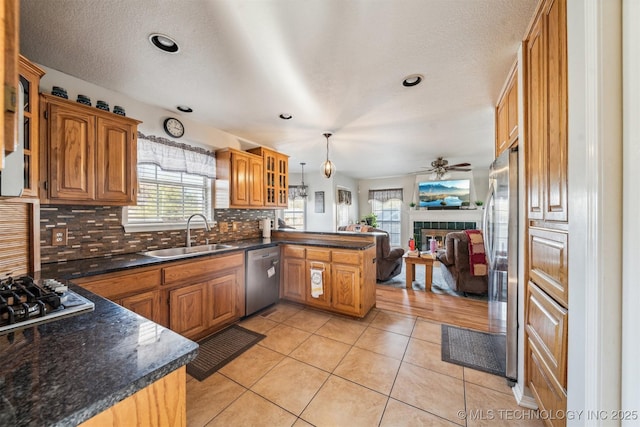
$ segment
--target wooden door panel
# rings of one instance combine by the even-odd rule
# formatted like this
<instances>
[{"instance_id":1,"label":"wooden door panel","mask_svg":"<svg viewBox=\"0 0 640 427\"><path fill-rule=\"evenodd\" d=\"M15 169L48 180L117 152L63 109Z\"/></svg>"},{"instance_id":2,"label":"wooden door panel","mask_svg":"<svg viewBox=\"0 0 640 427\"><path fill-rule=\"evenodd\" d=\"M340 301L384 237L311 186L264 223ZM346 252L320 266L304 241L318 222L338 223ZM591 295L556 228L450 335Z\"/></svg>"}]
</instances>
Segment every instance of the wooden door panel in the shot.
<instances>
[{"instance_id":1,"label":"wooden door panel","mask_svg":"<svg viewBox=\"0 0 640 427\"><path fill-rule=\"evenodd\" d=\"M555 231L529 228L529 269L530 279L565 307L568 307L568 233Z\"/></svg>"},{"instance_id":2,"label":"wooden door panel","mask_svg":"<svg viewBox=\"0 0 640 427\"><path fill-rule=\"evenodd\" d=\"M159 313L160 303L160 291L153 291L121 299L121 305L126 308L146 318L155 322L159 322L161 321Z\"/></svg>"},{"instance_id":3,"label":"wooden door panel","mask_svg":"<svg viewBox=\"0 0 640 427\"><path fill-rule=\"evenodd\" d=\"M334 264L332 273L333 279L332 281L333 295L332 307L345 313L357 315L359 313L361 304L360 297L360 270L358 266L348 265Z\"/></svg>"},{"instance_id":4,"label":"wooden door panel","mask_svg":"<svg viewBox=\"0 0 640 427\"><path fill-rule=\"evenodd\" d=\"M131 126L104 119L98 117L97 171L98 180L97 197L102 200L125 203L132 202L134 198L133 170L136 166L134 162L136 159L134 151L133 131Z\"/></svg>"},{"instance_id":5,"label":"wooden door panel","mask_svg":"<svg viewBox=\"0 0 640 427\"><path fill-rule=\"evenodd\" d=\"M294 301L301 302L305 302L306 261L304 259L292 258L294 259L286 258L283 261L283 279L282 293L284 298Z\"/></svg>"},{"instance_id":6,"label":"wooden door panel","mask_svg":"<svg viewBox=\"0 0 640 427\"><path fill-rule=\"evenodd\" d=\"M235 274L229 274L210 280L206 283L207 289L206 310L208 314L208 321L207 326L212 327L226 323L237 317L237 291L238 285Z\"/></svg>"},{"instance_id":7,"label":"wooden door panel","mask_svg":"<svg viewBox=\"0 0 640 427\"><path fill-rule=\"evenodd\" d=\"M508 132L509 146L518 136L518 74L516 70L512 77L510 89L509 89L507 98L508 110Z\"/></svg>"},{"instance_id":8,"label":"wooden door panel","mask_svg":"<svg viewBox=\"0 0 640 427\"><path fill-rule=\"evenodd\" d=\"M68 109L62 109L55 105L51 105L49 118L50 162L50 174L49 181L51 198L78 200L95 200L95 117Z\"/></svg>"},{"instance_id":9,"label":"wooden door panel","mask_svg":"<svg viewBox=\"0 0 640 427\"><path fill-rule=\"evenodd\" d=\"M564 414L566 411L566 402L567 396L565 391L557 382L546 366L534 343L529 341L527 347L528 351L527 358L527 368L526 377L529 379L528 384L539 406L539 410L549 414ZM566 425L564 417L549 417L547 426L560 427Z\"/></svg>"},{"instance_id":10,"label":"wooden door panel","mask_svg":"<svg viewBox=\"0 0 640 427\"><path fill-rule=\"evenodd\" d=\"M545 78L544 41L542 37L543 21L539 18L535 24L527 44L527 84L529 100L528 105L528 137L526 145L527 157L527 167L526 172L528 200L528 219L542 219L544 212L544 190L545 129L545 114L544 109L545 97Z\"/></svg>"},{"instance_id":11,"label":"wooden door panel","mask_svg":"<svg viewBox=\"0 0 640 427\"><path fill-rule=\"evenodd\" d=\"M202 284L197 284L177 289L170 292L170 328L174 331L188 338L195 337L206 329L207 320L203 302L206 296L205 286Z\"/></svg>"},{"instance_id":12,"label":"wooden door panel","mask_svg":"<svg viewBox=\"0 0 640 427\"><path fill-rule=\"evenodd\" d=\"M264 199L263 194L265 190L263 172L263 162L262 158L249 158L249 165L250 174L249 179L249 187L250 205L255 206L264 206Z\"/></svg>"},{"instance_id":13,"label":"wooden door panel","mask_svg":"<svg viewBox=\"0 0 640 427\"><path fill-rule=\"evenodd\" d=\"M567 127L567 83L566 60L567 56L566 35L566 14L564 1L552 1L547 12L547 29L546 34L547 60L546 66L547 82L547 102L548 114L547 118L548 128L548 151L551 155L547 159L546 205L545 220L567 222L567 164L568 160Z\"/></svg>"},{"instance_id":14,"label":"wooden door panel","mask_svg":"<svg viewBox=\"0 0 640 427\"><path fill-rule=\"evenodd\" d=\"M231 205L239 205L248 206L250 201L249 190L249 176L250 172L249 159L247 156L241 155L234 152L231 156L232 166L232 177L231 181L232 183L231 196L232 198Z\"/></svg>"}]
</instances>

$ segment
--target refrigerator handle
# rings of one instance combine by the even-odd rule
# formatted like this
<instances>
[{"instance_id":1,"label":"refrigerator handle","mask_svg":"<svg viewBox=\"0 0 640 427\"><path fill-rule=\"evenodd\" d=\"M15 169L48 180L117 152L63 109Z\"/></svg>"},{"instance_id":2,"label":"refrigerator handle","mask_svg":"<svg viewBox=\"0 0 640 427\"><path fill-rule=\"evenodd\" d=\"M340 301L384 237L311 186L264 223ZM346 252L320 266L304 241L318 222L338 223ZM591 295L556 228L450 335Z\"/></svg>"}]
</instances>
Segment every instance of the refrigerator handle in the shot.
<instances>
[{"instance_id":1,"label":"refrigerator handle","mask_svg":"<svg viewBox=\"0 0 640 427\"><path fill-rule=\"evenodd\" d=\"M488 194L485 203L485 209L483 215L483 228L484 238L486 249L487 260L489 265L493 265L493 247L488 247L494 243L491 235L490 234L491 232L489 228L489 208L492 201L495 196L495 187L494 180L491 180L490 182Z\"/></svg>"}]
</instances>

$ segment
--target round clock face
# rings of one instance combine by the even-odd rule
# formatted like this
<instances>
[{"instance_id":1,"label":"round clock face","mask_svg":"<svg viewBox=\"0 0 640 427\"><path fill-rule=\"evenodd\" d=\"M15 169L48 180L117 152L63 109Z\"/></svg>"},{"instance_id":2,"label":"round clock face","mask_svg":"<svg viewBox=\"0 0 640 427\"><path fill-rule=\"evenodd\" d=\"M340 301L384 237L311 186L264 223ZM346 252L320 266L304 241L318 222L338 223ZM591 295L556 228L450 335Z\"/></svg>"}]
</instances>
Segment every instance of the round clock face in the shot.
<instances>
[{"instance_id":1,"label":"round clock face","mask_svg":"<svg viewBox=\"0 0 640 427\"><path fill-rule=\"evenodd\" d=\"M171 136L177 138L181 138L184 134L184 126L178 119L174 118L167 118L164 122L164 128L167 133Z\"/></svg>"}]
</instances>

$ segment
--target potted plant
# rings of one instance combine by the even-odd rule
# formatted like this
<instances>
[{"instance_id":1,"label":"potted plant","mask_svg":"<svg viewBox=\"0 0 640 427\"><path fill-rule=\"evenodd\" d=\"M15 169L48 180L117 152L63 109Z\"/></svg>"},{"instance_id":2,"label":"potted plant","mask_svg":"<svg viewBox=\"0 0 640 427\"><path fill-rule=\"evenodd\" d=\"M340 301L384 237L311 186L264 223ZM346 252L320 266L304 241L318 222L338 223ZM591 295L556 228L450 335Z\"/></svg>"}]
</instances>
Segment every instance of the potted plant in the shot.
<instances>
[{"instance_id":1,"label":"potted plant","mask_svg":"<svg viewBox=\"0 0 640 427\"><path fill-rule=\"evenodd\" d=\"M474 202L476 206L480 209L482 209L483 203L483 201L479 200Z\"/></svg>"},{"instance_id":2,"label":"potted plant","mask_svg":"<svg viewBox=\"0 0 640 427\"><path fill-rule=\"evenodd\" d=\"M377 217L375 213L371 213L369 214L364 216L362 220L366 222L366 224L374 228L377 228L378 224L377 223Z\"/></svg>"},{"instance_id":3,"label":"potted plant","mask_svg":"<svg viewBox=\"0 0 640 427\"><path fill-rule=\"evenodd\" d=\"M416 207L416 203L415 202L411 202L410 201L409 206L411 210L415 210Z\"/></svg>"}]
</instances>

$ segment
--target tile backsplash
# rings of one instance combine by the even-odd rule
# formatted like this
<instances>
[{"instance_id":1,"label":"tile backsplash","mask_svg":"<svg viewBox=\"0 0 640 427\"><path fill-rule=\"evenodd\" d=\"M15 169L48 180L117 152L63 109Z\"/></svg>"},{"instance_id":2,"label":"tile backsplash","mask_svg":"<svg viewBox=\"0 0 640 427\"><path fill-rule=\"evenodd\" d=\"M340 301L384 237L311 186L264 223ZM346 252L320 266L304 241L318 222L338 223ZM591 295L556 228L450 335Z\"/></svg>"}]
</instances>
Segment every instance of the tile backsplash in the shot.
<instances>
[{"instance_id":1,"label":"tile backsplash","mask_svg":"<svg viewBox=\"0 0 640 427\"><path fill-rule=\"evenodd\" d=\"M186 245L186 229L179 230L138 232L125 232L122 223L122 207L82 207L51 205L41 205L40 212L41 263L46 263L70 260L103 257ZM214 216L217 225L208 232L203 229L193 229L191 235L196 244L205 244L207 238L211 244L262 237L262 232L259 228L259 220L263 218L275 219L275 212L270 210L216 209ZM52 246L53 228L67 230L67 245ZM234 222L237 228L234 232Z\"/></svg>"}]
</instances>

